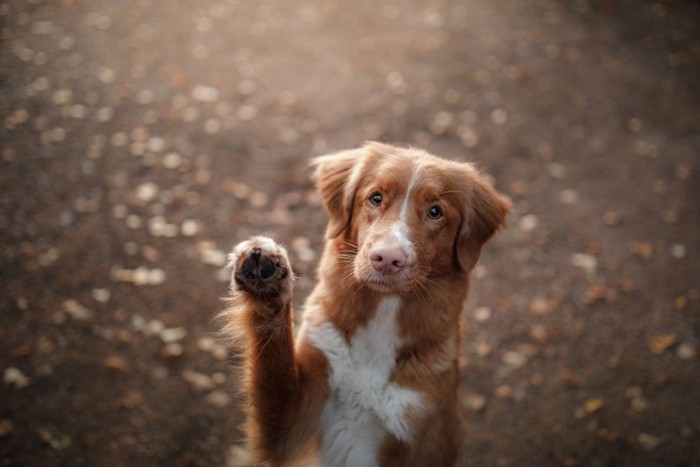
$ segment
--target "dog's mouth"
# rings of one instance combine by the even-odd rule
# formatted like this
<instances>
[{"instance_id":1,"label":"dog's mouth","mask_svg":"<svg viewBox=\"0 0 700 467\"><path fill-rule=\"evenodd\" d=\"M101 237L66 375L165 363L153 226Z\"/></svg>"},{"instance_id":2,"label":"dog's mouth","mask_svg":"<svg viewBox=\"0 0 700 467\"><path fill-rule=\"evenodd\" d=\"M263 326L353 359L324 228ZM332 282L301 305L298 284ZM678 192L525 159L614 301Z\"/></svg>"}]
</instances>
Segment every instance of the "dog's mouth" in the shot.
<instances>
[{"instance_id":1,"label":"dog's mouth","mask_svg":"<svg viewBox=\"0 0 700 467\"><path fill-rule=\"evenodd\" d=\"M401 294L409 292L412 288L413 281L408 278L406 274L389 275L373 272L361 273L356 273L355 276L359 283L377 292L393 294L399 293Z\"/></svg>"}]
</instances>

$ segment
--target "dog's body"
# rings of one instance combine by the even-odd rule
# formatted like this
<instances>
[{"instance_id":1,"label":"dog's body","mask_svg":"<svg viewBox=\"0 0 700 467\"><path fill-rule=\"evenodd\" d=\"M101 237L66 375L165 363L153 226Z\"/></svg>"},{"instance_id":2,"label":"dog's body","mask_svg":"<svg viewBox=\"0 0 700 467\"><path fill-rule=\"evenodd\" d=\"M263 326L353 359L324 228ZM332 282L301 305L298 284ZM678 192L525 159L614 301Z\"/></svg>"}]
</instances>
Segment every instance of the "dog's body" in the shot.
<instances>
[{"instance_id":1,"label":"dog's body","mask_svg":"<svg viewBox=\"0 0 700 467\"><path fill-rule=\"evenodd\" d=\"M457 400L460 315L468 290L468 279L483 244L502 224L510 205L469 165L446 161L419 151L372 143L361 148L314 159L316 185L330 217L325 248L319 267L319 282L307 300L299 333L293 337L291 301L292 275L285 250L269 239L257 236L238 245L231 255L234 303L227 313L229 330L247 338L243 392L248 401L246 436L256 462L268 462L274 465L294 465L301 455L311 453L322 466L446 466L454 463L460 443Z\"/></svg>"}]
</instances>

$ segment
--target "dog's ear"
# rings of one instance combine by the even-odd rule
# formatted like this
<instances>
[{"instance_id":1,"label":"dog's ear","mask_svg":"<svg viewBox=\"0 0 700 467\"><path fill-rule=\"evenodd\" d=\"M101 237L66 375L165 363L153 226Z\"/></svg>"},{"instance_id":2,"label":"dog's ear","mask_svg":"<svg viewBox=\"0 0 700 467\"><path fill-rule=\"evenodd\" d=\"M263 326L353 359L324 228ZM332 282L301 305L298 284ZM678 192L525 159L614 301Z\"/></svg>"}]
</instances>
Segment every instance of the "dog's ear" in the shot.
<instances>
[{"instance_id":1,"label":"dog's ear","mask_svg":"<svg viewBox=\"0 0 700 467\"><path fill-rule=\"evenodd\" d=\"M455 244L456 256L460 267L465 271L470 271L475 265L479 257L483 244L490 239L495 232L504 224L506 216L511 208L511 203L497 192L485 179L469 166L466 181L462 182L465 190L462 203L463 218Z\"/></svg>"},{"instance_id":2,"label":"dog's ear","mask_svg":"<svg viewBox=\"0 0 700 467\"><path fill-rule=\"evenodd\" d=\"M314 158L311 162L314 172L312 178L320 195L325 208L329 215L329 222L326 234L328 238L334 238L341 234L349 224L351 219L354 199L366 152L366 148L360 148Z\"/></svg>"}]
</instances>

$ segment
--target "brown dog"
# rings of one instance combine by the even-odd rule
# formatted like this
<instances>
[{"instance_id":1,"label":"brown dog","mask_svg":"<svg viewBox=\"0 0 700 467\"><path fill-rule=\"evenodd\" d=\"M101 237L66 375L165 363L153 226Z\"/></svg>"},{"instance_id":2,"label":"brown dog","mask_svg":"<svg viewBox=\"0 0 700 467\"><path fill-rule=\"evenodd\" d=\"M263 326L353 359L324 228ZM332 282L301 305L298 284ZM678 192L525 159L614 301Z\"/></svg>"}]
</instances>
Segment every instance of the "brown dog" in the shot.
<instances>
[{"instance_id":1,"label":"brown dog","mask_svg":"<svg viewBox=\"0 0 700 467\"><path fill-rule=\"evenodd\" d=\"M351 466L446 466L454 464L460 444L457 401L460 316L468 291L469 275L480 254L481 247L503 223L510 206L470 164L447 161L421 151L371 143L361 148L314 159L316 185L330 218L325 248L319 265L319 282L308 298L298 335L293 334L291 300L293 277L285 249L266 237L254 237L236 246L231 254L233 304L226 313L229 332L246 337L243 392L248 402L245 434L255 461L279 465L296 465L302 455L312 454L319 465L332 467Z\"/></svg>"}]
</instances>

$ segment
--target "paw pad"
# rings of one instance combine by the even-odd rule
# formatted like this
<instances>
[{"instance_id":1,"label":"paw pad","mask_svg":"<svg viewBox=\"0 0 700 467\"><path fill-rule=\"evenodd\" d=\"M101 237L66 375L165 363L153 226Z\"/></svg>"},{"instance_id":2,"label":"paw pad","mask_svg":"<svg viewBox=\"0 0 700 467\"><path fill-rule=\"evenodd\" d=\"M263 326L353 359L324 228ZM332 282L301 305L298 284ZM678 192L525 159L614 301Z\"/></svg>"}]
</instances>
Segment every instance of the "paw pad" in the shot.
<instances>
[{"instance_id":1,"label":"paw pad","mask_svg":"<svg viewBox=\"0 0 700 467\"><path fill-rule=\"evenodd\" d=\"M288 290L291 283L290 269L286 251L270 239L263 237L254 237L236 246L231 256L231 263L234 269L233 276L234 288L247 291L257 296L277 296Z\"/></svg>"}]
</instances>

